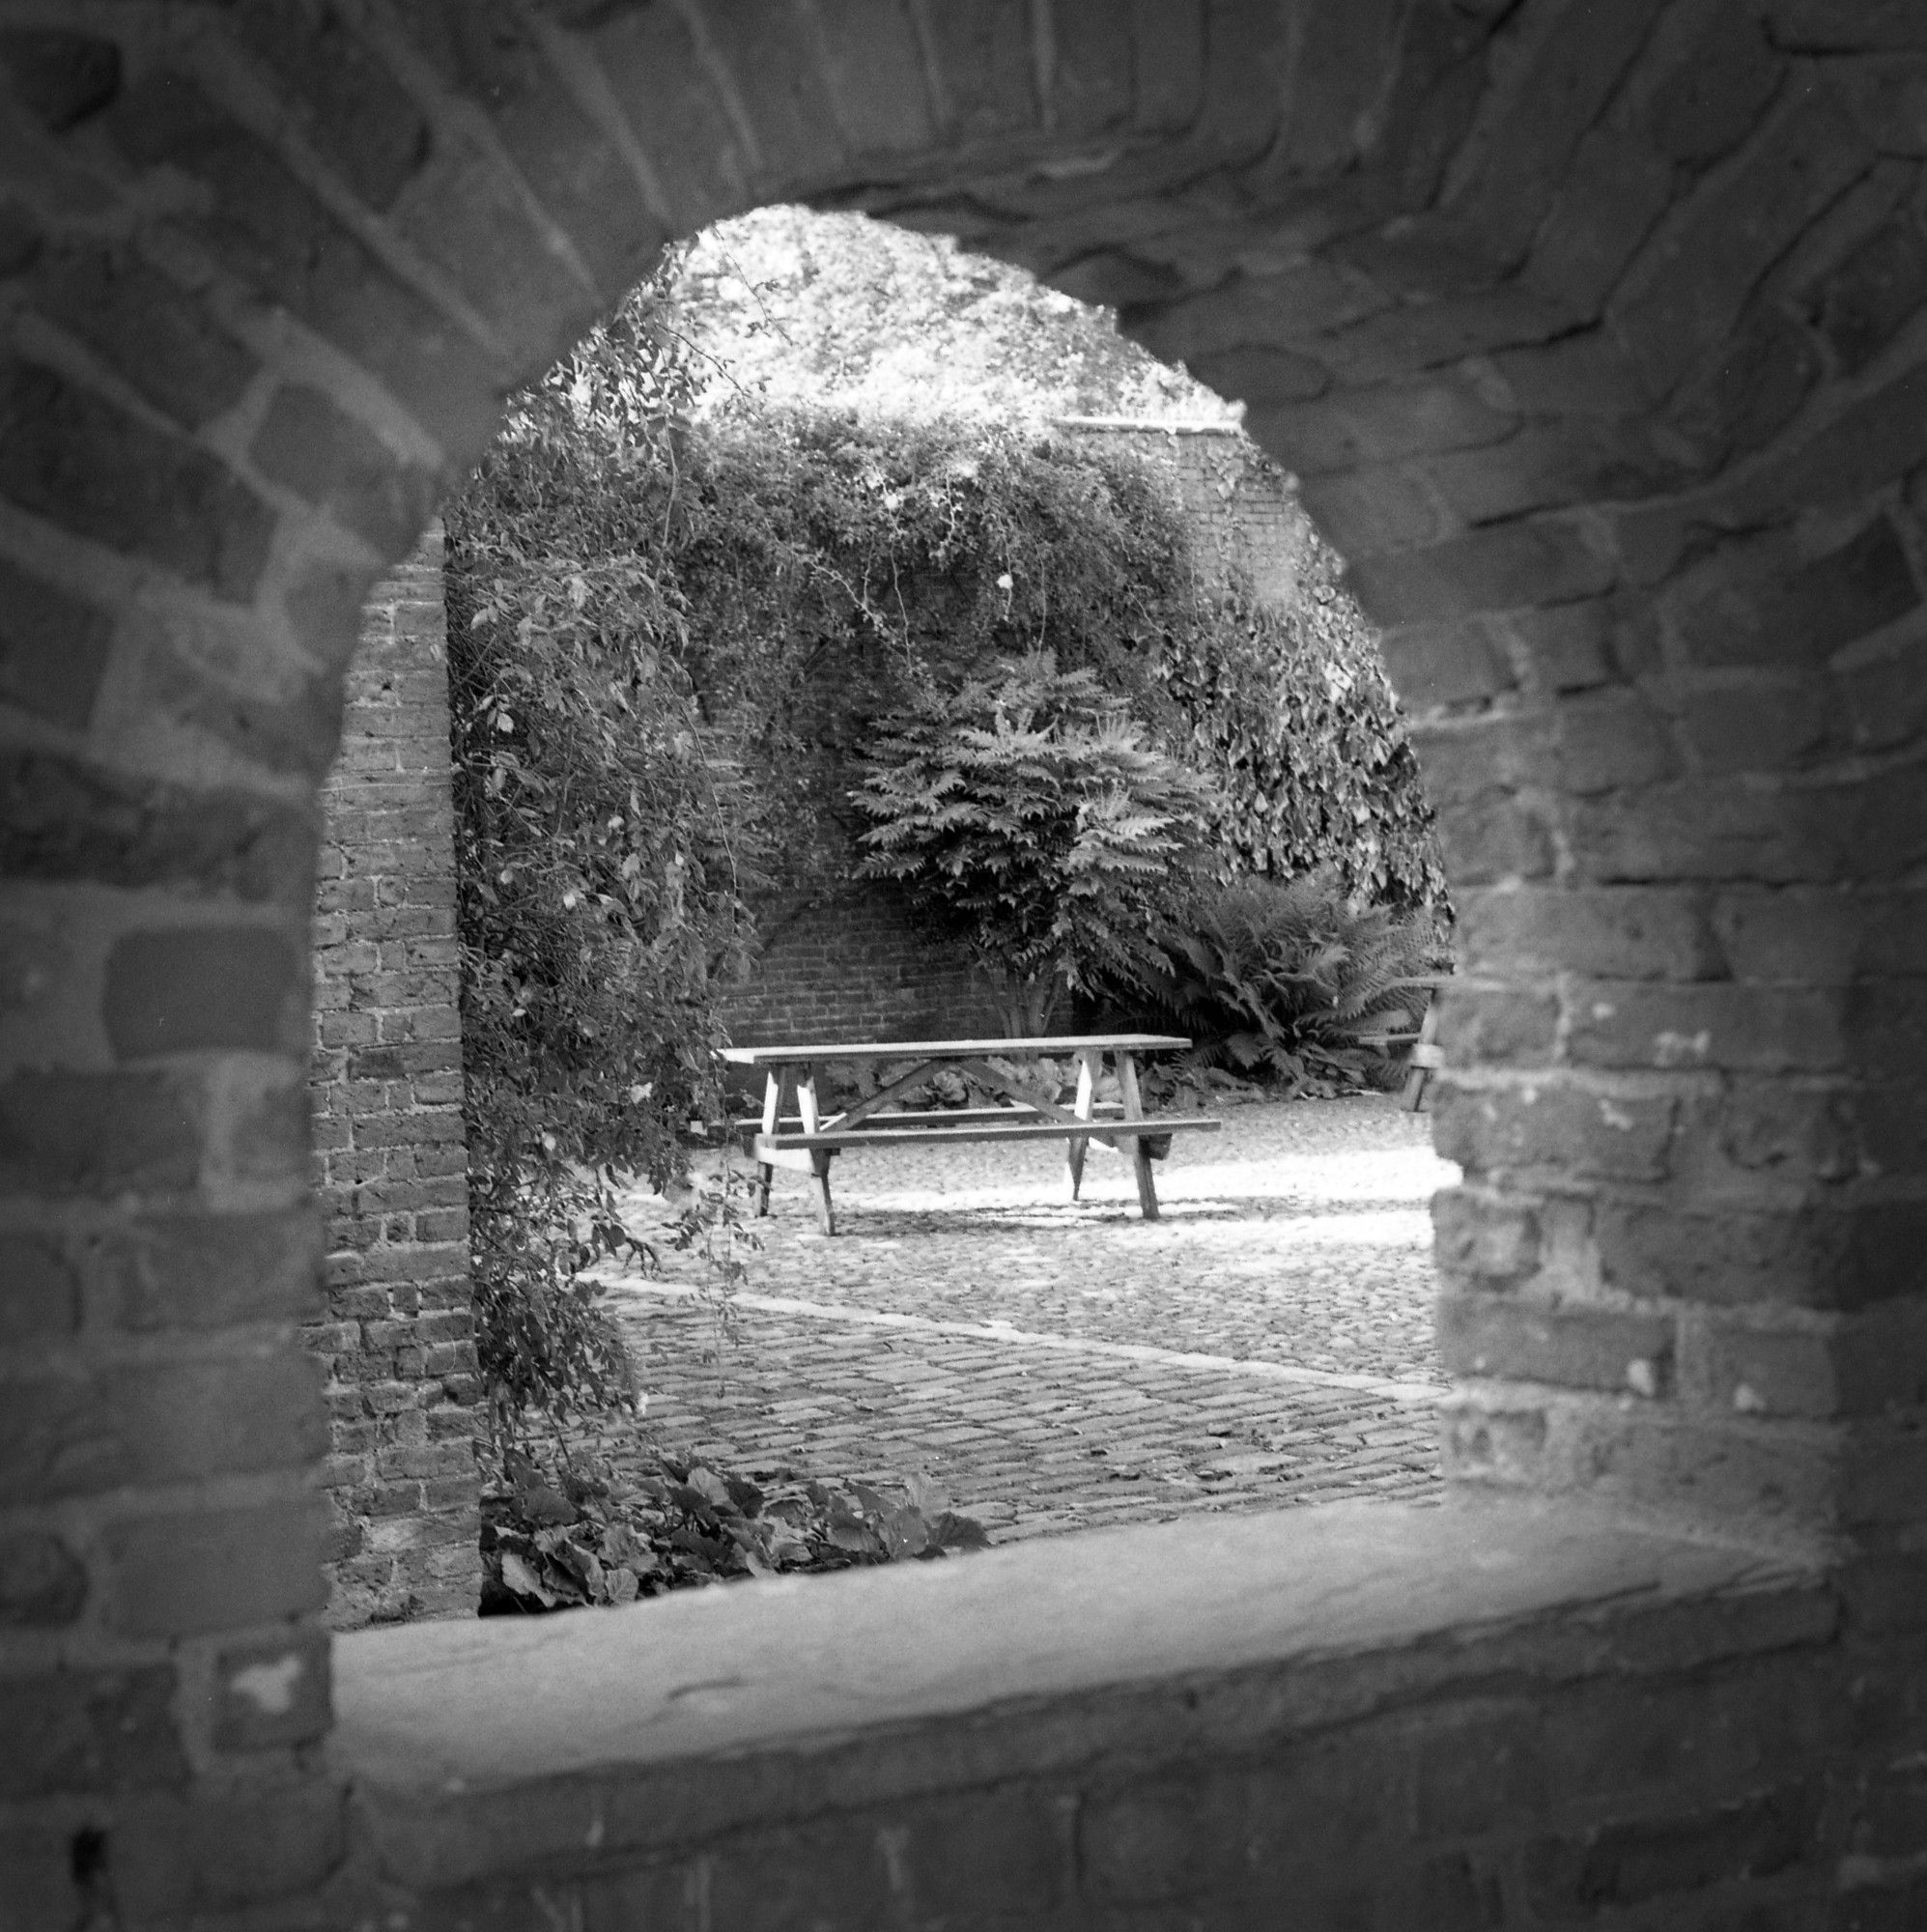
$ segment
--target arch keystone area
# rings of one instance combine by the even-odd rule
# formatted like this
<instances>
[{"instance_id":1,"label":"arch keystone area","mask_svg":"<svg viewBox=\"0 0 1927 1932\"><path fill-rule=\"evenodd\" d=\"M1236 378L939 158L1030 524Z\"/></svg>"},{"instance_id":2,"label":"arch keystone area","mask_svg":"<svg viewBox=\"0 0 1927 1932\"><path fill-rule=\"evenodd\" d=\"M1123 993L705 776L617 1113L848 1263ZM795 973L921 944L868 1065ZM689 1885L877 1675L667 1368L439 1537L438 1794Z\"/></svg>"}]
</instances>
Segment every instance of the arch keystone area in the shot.
<instances>
[{"instance_id":1,"label":"arch keystone area","mask_svg":"<svg viewBox=\"0 0 1927 1932\"><path fill-rule=\"evenodd\" d=\"M1043 1925L1164 1913L1253 1924L1284 1895L1370 1925L1906 1924L1923 1918L1927 1489L1922 897L1927 19L1896 0L739 0L0 2L0 270L9 327L0 400L0 1304L4 1310L0 1893L27 1925L321 1924L934 1922L966 1907ZM1029 265L1247 405L1380 622L1441 820L1462 924L1436 1136L1466 1176L1437 1206L1451 1508L1168 1532L937 1569L520 1628L322 1634L326 1410L299 1324L321 1318L305 1090L316 814L363 601L492 434L502 400L607 311L668 240L761 201L861 208ZM1118 1577L1183 1573L1160 1610Z\"/></svg>"}]
</instances>

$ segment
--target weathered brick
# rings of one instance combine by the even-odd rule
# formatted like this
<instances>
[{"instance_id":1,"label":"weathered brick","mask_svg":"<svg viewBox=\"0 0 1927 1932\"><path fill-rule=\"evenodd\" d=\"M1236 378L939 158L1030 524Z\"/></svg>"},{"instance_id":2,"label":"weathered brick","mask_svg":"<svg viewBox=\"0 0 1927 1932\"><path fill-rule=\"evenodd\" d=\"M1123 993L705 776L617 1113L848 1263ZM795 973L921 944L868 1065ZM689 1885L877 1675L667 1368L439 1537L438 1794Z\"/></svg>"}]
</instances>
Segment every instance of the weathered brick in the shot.
<instances>
[{"instance_id":1,"label":"weathered brick","mask_svg":"<svg viewBox=\"0 0 1927 1932\"><path fill-rule=\"evenodd\" d=\"M1828 992L1738 985L1661 985L1652 981L1582 981L1569 988L1567 1049L1573 1063L1608 1067L1722 1067L1762 1072L1821 1070L1841 1065L1847 1058L1841 998Z\"/></svg>"},{"instance_id":2,"label":"weathered brick","mask_svg":"<svg viewBox=\"0 0 1927 1932\"><path fill-rule=\"evenodd\" d=\"M1562 702L1557 710L1561 788L1582 795L1622 787L1651 784L1676 776L1682 767L1670 719L1643 696L1628 690L1611 690Z\"/></svg>"},{"instance_id":3,"label":"weathered brick","mask_svg":"<svg viewBox=\"0 0 1927 1932\"><path fill-rule=\"evenodd\" d=\"M279 390L251 446L251 459L264 474L303 496L387 554L417 538L434 509L442 486L436 476L396 457L370 431L341 411L329 397L311 387L290 386Z\"/></svg>"},{"instance_id":4,"label":"weathered brick","mask_svg":"<svg viewBox=\"0 0 1927 1932\"><path fill-rule=\"evenodd\" d=\"M224 1050L284 1051L298 1048L305 1022L307 977L293 947L281 932L262 927L193 925L128 932L117 939L107 960L102 1017L116 1056L123 1060L192 1051Z\"/></svg>"},{"instance_id":5,"label":"weathered brick","mask_svg":"<svg viewBox=\"0 0 1927 1932\"><path fill-rule=\"evenodd\" d=\"M125 1518L108 1525L102 1539L111 1576L109 1620L114 1629L133 1636L175 1636L265 1624L320 1608L326 1598L317 1554L323 1525L317 1501L304 1497L279 1503L179 1513L157 1512Z\"/></svg>"},{"instance_id":6,"label":"weathered brick","mask_svg":"<svg viewBox=\"0 0 1927 1932\"><path fill-rule=\"evenodd\" d=\"M1842 369L1851 375L1870 361L1927 300L1927 241L1913 221L1901 213L1883 225L1807 294L1810 314Z\"/></svg>"},{"instance_id":7,"label":"weathered brick","mask_svg":"<svg viewBox=\"0 0 1927 1932\"><path fill-rule=\"evenodd\" d=\"M220 461L186 441L171 439L48 368L15 361L0 381L0 493L20 508L116 551L145 557L231 601L249 599L264 567L273 528L273 514Z\"/></svg>"},{"instance_id":8,"label":"weathered brick","mask_svg":"<svg viewBox=\"0 0 1927 1932\"><path fill-rule=\"evenodd\" d=\"M330 1653L326 1634L315 1629L298 1629L272 1639L258 1639L222 1649L217 1662L213 1738L218 1748L231 1752L304 1743L325 1733L330 1719Z\"/></svg>"},{"instance_id":9,"label":"weathered brick","mask_svg":"<svg viewBox=\"0 0 1927 1932\"><path fill-rule=\"evenodd\" d=\"M1727 1879L1767 1877L1796 1864L1804 1857L1816 1803L1805 1789L1792 1787L1687 1818L1661 1818L1607 1827L1586 1842L1542 1838L1526 1848L1526 1890L1534 1910L1551 1918L1587 1916L1703 1888Z\"/></svg>"},{"instance_id":10,"label":"weathered brick","mask_svg":"<svg viewBox=\"0 0 1927 1932\"><path fill-rule=\"evenodd\" d=\"M1440 996L1437 1042L1448 1063L1468 1065L1543 1065L1552 1057L1558 1031L1560 1009L1557 997L1516 989L1478 988L1454 984Z\"/></svg>"},{"instance_id":11,"label":"weathered brick","mask_svg":"<svg viewBox=\"0 0 1927 1932\"><path fill-rule=\"evenodd\" d=\"M104 611L0 559L0 698L60 726L80 727L87 724L105 666L113 625Z\"/></svg>"},{"instance_id":12,"label":"weathered brick","mask_svg":"<svg viewBox=\"0 0 1927 1932\"><path fill-rule=\"evenodd\" d=\"M89 1594L86 1569L57 1537L44 1531L15 1530L0 1542L0 1628L58 1627L75 1620Z\"/></svg>"},{"instance_id":13,"label":"weathered brick","mask_svg":"<svg viewBox=\"0 0 1927 1932\"><path fill-rule=\"evenodd\" d=\"M1785 544L1770 539L1756 546L1738 546L1715 566L1704 567L1673 601L1673 620L1682 648L1694 665L1709 668L1765 665L1799 668L1822 662L1847 644L1913 611L1921 601L1905 552L1889 521L1878 516L1853 539L1822 557L1805 563L1787 556Z\"/></svg>"},{"instance_id":14,"label":"weathered brick","mask_svg":"<svg viewBox=\"0 0 1927 1932\"><path fill-rule=\"evenodd\" d=\"M0 756L0 867L13 878L50 880L91 879L105 884L144 887L178 885L212 892L229 892L250 902L299 902L307 896L315 826L308 810L281 798L230 789L200 789L125 777L81 761L25 750Z\"/></svg>"},{"instance_id":15,"label":"weathered brick","mask_svg":"<svg viewBox=\"0 0 1927 1932\"><path fill-rule=\"evenodd\" d=\"M1531 889L1459 894L1458 938L1462 971L1478 977L1528 977L1573 969L1616 978L1691 980L1725 978L1726 961L1713 925L1709 897L1690 890L1628 886L1603 889Z\"/></svg>"},{"instance_id":16,"label":"weathered brick","mask_svg":"<svg viewBox=\"0 0 1927 1932\"><path fill-rule=\"evenodd\" d=\"M1643 103L1641 119L1652 142L1671 159L1700 168L1735 147L1756 124L1781 84L1783 71L1756 19L1741 12L1717 11L1707 17L1702 30L1674 71Z\"/></svg>"},{"instance_id":17,"label":"weathered brick","mask_svg":"<svg viewBox=\"0 0 1927 1932\"><path fill-rule=\"evenodd\" d=\"M0 1082L0 1188L50 1195L176 1194L192 1187L200 1174L204 1099L194 1083L165 1072L85 1073L20 1071Z\"/></svg>"},{"instance_id":18,"label":"weathered brick","mask_svg":"<svg viewBox=\"0 0 1927 1932\"><path fill-rule=\"evenodd\" d=\"M1535 1203L1461 1186L1443 1189L1433 1198L1432 1212L1435 1261L1444 1275L1486 1285L1507 1284L1527 1278L1538 1269L1542 1249L1540 1221Z\"/></svg>"},{"instance_id":19,"label":"weathered brick","mask_svg":"<svg viewBox=\"0 0 1927 1932\"><path fill-rule=\"evenodd\" d=\"M1661 1179L1667 1172L1678 1106L1670 1096L1622 1094L1559 1083L1502 1088L1467 1088L1448 1075L1435 1082L1434 1142L1439 1153L1477 1174L1557 1165L1578 1176L1641 1180Z\"/></svg>"},{"instance_id":20,"label":"weathered brick","mask_svg":"<svg viewBox=\"0 0 1927 1932\"><path fill-rule=\"evenodd\" d=\"M291 1351L174 1365L147 1363L132 1369L64 1370L10 1379L0 1432L9 1464L47 1496L96 1492L145 1480L162 1482L307 1463L321 1449L315 1368L308 1356Z\"/></svg>"},{"instance_id":21,"label":"weathered brick","mask_svg":"<svg viewBox=\"0 0 1927 1932\"><path fill-rule=\"evenodd\" d=\"M1825 206L1864 169L1873 155L1847 116L1828 96L1796 91L1769 119L1736 166L1710 175L1701 192L1687 200L1642 253L1640 269L1619 290L1609 310L1613 327L1634 355L1656 390L1668 389L1688 365L1696 345L1716 339L1737 314L1758 278Z\"/></svg>"},{"instance_id":22,"label":"weathered brick","mask_svg":"<svg viewBox=\"0 0 1927 1932\"><path fill-rule=\"evenodd\" d=\"M362 204L384 213L428 156L431 136L422 112L388 69L337 16L325 13L278 22L242 12L234 24L250 53L274 72L280 83L278 99L305 140L326 156Z\"/></svg>"},{"instance_id":23,"label":"weathered brick","mask_svg":"<svg viewBox=\"0 0 1927 1932\"><path fill-rule=\"evenodd\" d=\"M1671 1317L1570 1301L1546 1302L1517 1296L1444 1292L1436 1304L1441 1359L1449 1373L1632 1393L1650 1398L1670 1394L1675 1342Z\"/></svg>"},{"instance_id":24,"label":"weathered brick","mask_svg":"<svg viewBox=\"0 0 1927 1932\"><path fill-rule=\"evenodd\" d=\"M283 1788L233 1795L200 1791L173 1801L126 1806L112 1833L110 1856L115 1891L128 1913L156 1918L236 1910L313 1890L340 1862L346 1852L345 1793L331 1782L314 1778Z\"/></svg>"},{"instance_id":25,"label":"weathered brick","mask_svg":"<svg viewBox=\"0 0 1927 1932\"><path fill-rule=\"evenodd\" d=\"M1613 569L1576 527L1549 517L1498 526L1411 553L1374 556L1361 561L1350 575L1361 604L1379 623L1387 625L1576 600L1599 594L1612 583Z\"/></svg>"},{"instance_id":26,"label":"weathered brick","mask_svg":"<svg viewBox=\"0 0 1927 1932\"><path fill-rule=\"evenodd\" d=\"M0 1343L14 1348L71 1335L80 1323L79 1281L73 1264L56 1236L22 1230L0 1230L0 1280L6 1291L0 1297Z\"/></svg>"},{"instance_id":27,"label":"weathered brick","mask_svg":"<svg viewBox=\"0 0 1927 1932\"><path fill-rule=\"evenodd\" d=\"M117 374L158 409L190 430L198 427L237 403L255 371L256 357L193 302L180 287L127 250L85 249L45 260L35 279L35 300L94 348Z\"/></svg>"},{"instance_id":28,"label":"weathered brick","mask_svg":"<svg viewBox=\"0 0 1927 1932\"><path fill-rule=\"evenodd\" d=\"M68 1792L99 1792L183 1785L190 1775L171 1713L177 1684L171 1667L154 1667L121 1671L65 1671L33 1676L0 1677L0 1727L10 1742L0 1760L0 1798L16 1800Z\"/></svg>"},{"instance_id":29,"label":"weathered brick","mask_svg":"<svg viewBox=\"0 0 1927 1932\"><path fill-rule=\"evenodd\" d=\"M103 108L119 91L122 71L120 51L113 42L81 33L50 28L18 28L0 33L0 65L6 68L16 95L50 132L63 132Z\"/></svg>"}]
</instances>

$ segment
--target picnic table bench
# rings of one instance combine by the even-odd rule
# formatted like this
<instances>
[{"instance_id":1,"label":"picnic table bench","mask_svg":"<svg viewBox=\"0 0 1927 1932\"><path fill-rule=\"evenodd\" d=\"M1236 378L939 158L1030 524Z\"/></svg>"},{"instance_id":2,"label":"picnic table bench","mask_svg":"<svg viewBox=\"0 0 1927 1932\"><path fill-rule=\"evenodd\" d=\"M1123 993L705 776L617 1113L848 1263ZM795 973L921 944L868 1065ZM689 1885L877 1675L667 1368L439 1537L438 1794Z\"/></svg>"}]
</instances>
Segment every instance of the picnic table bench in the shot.
<instances>
[{"instance_id":1,"label":"picnic table bench","mask_svg":"<svg viewBox=\"0 0 1927 1932\"><path fill-rule=\"evenodd\" d=\"M1063 1140L1072 1199L1078 1199L1089 1143L1129 1151L1142 1212L1148 1221L1159 1218L1150 1162L1163 1157L1176 1132L1219 1130L1220 1121L1206 1116L1145 1116L1137 1062L1146 1053L1184 1049L1191 1042L1178 1036L1119 1034L1027 1038L893 1041L731 1048L722 1054L727 1064L765 1072L762 1117L734 1122L757 1165L757 1214L767 1213L773 1172L778 1166L810 1175L819 1222L827 1236L836 1232L829 1179L829 1160L844 1148L871 1144ZM830 1063L911 1063L871 1094L834 1114L824 1114L817 1093L821 1067ZM938 1110L884 1112L894 1098L947 1068L965 1075L980 1089L1004 1097L999 1104ZM1071 1058L1078 1065L1076 1098L1070 1110L1045 1100L990 1062ZM1099 1102L1095 1094L1106 1057L1115 1066L1119 1098Z\"/></svg>"}]
</instances>

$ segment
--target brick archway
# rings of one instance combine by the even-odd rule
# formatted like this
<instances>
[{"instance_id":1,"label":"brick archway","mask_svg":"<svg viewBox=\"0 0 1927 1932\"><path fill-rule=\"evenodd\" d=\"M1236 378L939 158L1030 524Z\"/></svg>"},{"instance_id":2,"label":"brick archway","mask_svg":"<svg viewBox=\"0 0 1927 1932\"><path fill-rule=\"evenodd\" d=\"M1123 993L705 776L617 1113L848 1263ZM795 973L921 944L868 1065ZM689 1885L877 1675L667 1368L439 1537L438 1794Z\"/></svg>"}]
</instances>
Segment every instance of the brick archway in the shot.
<instances>
[{"instance_id":1,"label":"brick archway","mask_svg":"<svg viewBox=\"0 0 1927 1932\"><path fill-rule=\"evenodd\" d=\"M310 1749L327 1719L312 1491L322 1412L292 1333L314 1267L301 1093L314 786L330 758L355 609L489 435L500 400L604 311L671 236L773 198L864 207L1028 264L1233 396L1346 555L1413 712L1466 923L1438 1134L1468 1179L1439 1208L1451 1467L1465 1485L1576 1498L1761 1547L1843 1557L1897 1594L1919 1589L1927 1308L1912 1267L1922 1228L1919 616L1927 246L1918 214L1927 35L1908 6L1830 0L1300 4L623 4L623 0L64 8L14 0L0 10L7 134L0 235L13 337L0 427L0 685L7 750L0 1095L14 1492L4 1600L28 1662L11 1692L47 1747L17 1821L23 1871L70 1917L91 1901L136 1920L300 1889L341 1856L340 1791Z\"/></svg>"}]
</instances>

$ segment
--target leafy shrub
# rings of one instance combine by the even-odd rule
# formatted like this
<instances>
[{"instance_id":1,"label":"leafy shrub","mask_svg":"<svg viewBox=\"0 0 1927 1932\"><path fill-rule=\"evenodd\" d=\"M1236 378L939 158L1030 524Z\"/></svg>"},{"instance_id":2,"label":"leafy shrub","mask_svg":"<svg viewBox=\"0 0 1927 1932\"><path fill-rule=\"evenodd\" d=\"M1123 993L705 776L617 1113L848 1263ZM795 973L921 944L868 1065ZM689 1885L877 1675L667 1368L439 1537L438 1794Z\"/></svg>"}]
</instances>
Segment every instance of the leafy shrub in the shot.
<instances>
[{"instance_id":1,"label":"leafy shrub","mask_svg":"<svg viewBox=\"0 0 1927 1932\"><path fill-rule=\"evenodd\" d=\"M899 1502L860 1482L846 1487L784 1479L768 1492L751 1479L662 1454L624 1473L607 1460L581 1470L569 1464L553 1477L526 1454L511 1449L503 1461L503 1478L483 1499L484 1614L532 1613L588 1605L618 1605L675 1589L792 1571L824 1571L910 1559L929 1560L987 1545L980 1523L951 1512L942 1492L925 1477L911 1478Z\"/></svg>"},{"instance_id":2,"label":"leafy shrub","mask_svg":"<svg viewBox=\"0 0 1927 1932\"><path fill-rule=\"evenodd\" d=\"M1098 973L1125 974L1144 948L1152 919L1202 838L1212 799L1206 784L1149 746L1088 670L1060 672L1050 653L999 662L995 675L885 722L862 756L863 781L852 800L870 820L861 872L899 883L930 934L962 942L998 987L1011 1035L1042 1035L1059 991L1089 986Z\"/></svg>"},{"instance_id":3,"label":"leafy shrub","mask_svg":"<svg viewBox=\"0 0 1927 1932\"><path fill-rule=\"evenodd\" d=\"M1157 964L1135 977L1129 992L1193 1037L1192 1069L1226 1068L1283 1082L1291 1094L1328 1094L1389 1083L1396 1070L1398 1037L1418 1031L1435 980L1447 964L1434 922L1381 906L1360 908L1349 901L1329 873L1314 873L1287 883L1250 875L1201 889L1159 937Z\"/></svg>"},{"instance_id":4,"label":"leafy shrub","mask_svg":"<svg viewBox=\"0 0 1927 1932\"><path fill-rule=\"evenodd\" d=\"M631 1365L584 1270L600 1259L648 1254L622 1223L617 1193L630 1173L662 1182L682 1172L687 1124L715 1108L711 974L739 953L749 929L741 896L754 841L708 756L695 695L675 655L680 601L655 555L603 547L606 506L638 477L670 472L688 372L661 354L660 288L644 286L612 326L516 404L506 430L450 510L449 663L471 1239L480 1359L497 1431L512 1436L533 1409L556 1416L621 1406L633 1395Z\"/></svg>"},{"instance_id":5,"label":"leafy shrub","mask_svg":"<svg viewBox=\"0 0 1927 1932\"><path fill-rule=\"evenodd\" d=\"M1215 824L1222 870L1258 872L1285 880L1324 868L1349 895L1412 911L1449 905L1432 820L1402 711L1387 680L1374 636L1339 582L1336 557L1315 541L1295 602L1289 608L1261 605L1239 589L1222 599L1213 618L1176 634L1160 664L1160 678L1183 719L1173 748L1213 778L1226 801Z\"/></svg>"}]
</instances>

